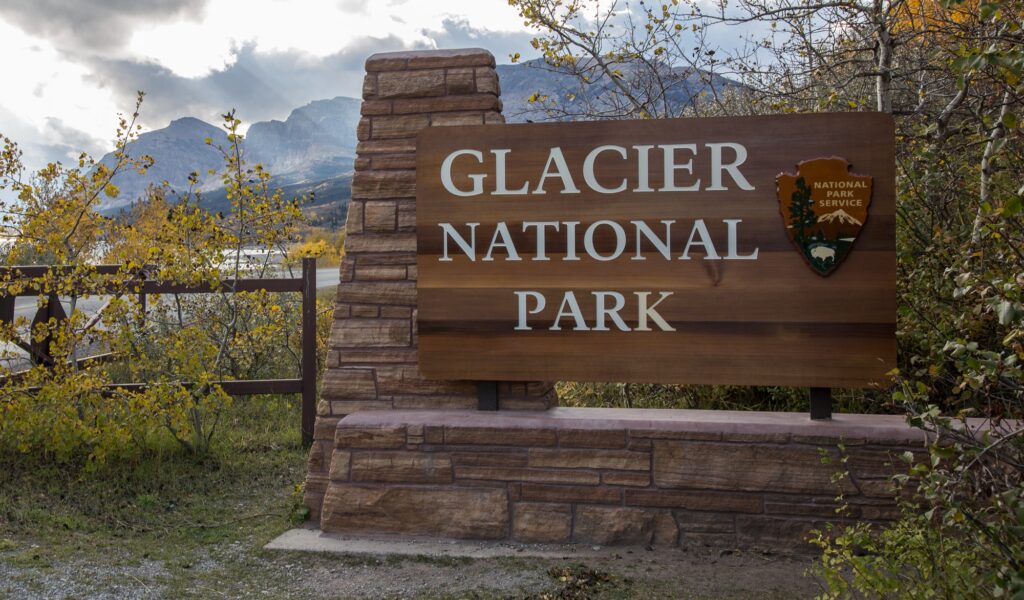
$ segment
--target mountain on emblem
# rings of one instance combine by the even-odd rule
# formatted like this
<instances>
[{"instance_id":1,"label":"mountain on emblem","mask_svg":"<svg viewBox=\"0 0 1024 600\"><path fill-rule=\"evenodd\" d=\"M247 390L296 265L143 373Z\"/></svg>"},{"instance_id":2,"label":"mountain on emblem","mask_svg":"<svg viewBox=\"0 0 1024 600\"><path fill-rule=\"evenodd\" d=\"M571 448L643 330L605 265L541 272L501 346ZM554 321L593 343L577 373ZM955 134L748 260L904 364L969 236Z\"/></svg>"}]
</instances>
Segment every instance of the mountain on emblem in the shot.
<instances>
[{"instance_id":1,"label":"mountain on emblem","mask_svg":"<svg viewBox=\"0 0 1024 600\"><path fill-rule=\"evenodd\" d=\"M872 176L849 173L850 165L846 158L830 157L805 161L797 164L797 173L780 173L776 179L780 209L788 236L813 271L822 276L830 275L849 254L867 218L872 195Z\"/></svg>"}]
</instances>

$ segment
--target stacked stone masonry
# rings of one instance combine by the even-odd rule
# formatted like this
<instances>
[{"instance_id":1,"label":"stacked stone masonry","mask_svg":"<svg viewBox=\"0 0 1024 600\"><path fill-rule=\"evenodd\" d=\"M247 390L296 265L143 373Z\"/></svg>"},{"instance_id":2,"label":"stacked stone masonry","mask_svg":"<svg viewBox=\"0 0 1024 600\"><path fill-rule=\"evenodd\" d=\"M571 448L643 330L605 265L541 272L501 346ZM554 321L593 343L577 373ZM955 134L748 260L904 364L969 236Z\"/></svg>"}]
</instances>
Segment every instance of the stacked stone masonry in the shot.
<instances>
[{"instance_id":1,"label":"stacked stone masonry","mask_svg":"<svg viewBox=\"0 0 1024 600\"><path fill-rule=\"evenodd\" d=\"M460 50L377 54L367 59L351 202L347 213L345 249L324 378L308 465L306 503L317 518L328 480L335 429L341 417L363 410L472 408L478 403L474 383L429 381L418 375L416 316L415 146L417 133L425 127L496 123L503 123L494 56L482 49ZM551 384L502 384L499 389L502 410L543 410L558 403Z\"/></svg>"},{"instance_id":2,"label":"stacked stone masonry","mask_svg":"<svg viewBox=\"0 0 1024 600\"><path fill-rule=\"evenodd\" d=\"M338 427L321 522L323 531L351 534L394 534L527 542L668 546L697 544L733 548L761 548L798 553L813 551L806 541L809 532L830 522L885 521L898 515L891 476L906 469L899 455L922 450L921 438L898 417L850 415L830 424L811 423L806 415L688 411L643 412L556 408L541 414L483 414L471 411L400 411L359 413L345 419ZM837 497L841 495L849 508L837 514ZM844 468L849 475L835 479Z\"/></svg>"},{"instance_id":3,"label":"stacked stone masonry","mask_svg":"<svg viewBox=\"0 0 1024 600\"><path fill-rule=\"evenodd\" d=\"M550 383L499 383L500 412L478 412L475 383L424 380L417 369L415 169L416 136L424 127L502 123L499 82L489 52L473 49L380 54L368 58L344 259L306 483L306 503L324 532L407 535L530 542L658 545L697 544L807 551L806 532L829 522L885 520L897 514L889 476L898 470L893 457L920 448L920 438L897 417L841 415L832 423L812 422L800 414L684 411L616 411L560 408ZM841 492L850 507L837 516L835 499ZM833 482L844 463L849 476ZM840 462L839 445L846 447L847 462Z\"/></svg>"}]
</instances>

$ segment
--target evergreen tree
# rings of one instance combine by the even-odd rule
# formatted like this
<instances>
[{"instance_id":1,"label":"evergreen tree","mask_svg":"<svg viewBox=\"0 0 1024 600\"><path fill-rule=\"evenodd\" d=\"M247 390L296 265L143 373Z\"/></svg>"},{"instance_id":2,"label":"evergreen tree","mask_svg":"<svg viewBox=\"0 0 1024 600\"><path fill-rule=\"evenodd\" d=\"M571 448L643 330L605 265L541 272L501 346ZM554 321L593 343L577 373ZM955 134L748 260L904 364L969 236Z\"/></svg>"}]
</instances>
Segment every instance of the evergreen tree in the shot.
<instances>
[{"instance_id":1,"label":"evergreen tree","mask_svg":"<svg viewBox=\"0 0 1024 600\"><path fill-rule=\"evenodd\" d=\"M814 202L811 196L811 190L802 176L796 180L796 188L791 197L790 213L791 224L795 229L795 239L800 247L806 249L806 230L817 224L818 220L813 208Z\"/></svg>"}]
</instances>

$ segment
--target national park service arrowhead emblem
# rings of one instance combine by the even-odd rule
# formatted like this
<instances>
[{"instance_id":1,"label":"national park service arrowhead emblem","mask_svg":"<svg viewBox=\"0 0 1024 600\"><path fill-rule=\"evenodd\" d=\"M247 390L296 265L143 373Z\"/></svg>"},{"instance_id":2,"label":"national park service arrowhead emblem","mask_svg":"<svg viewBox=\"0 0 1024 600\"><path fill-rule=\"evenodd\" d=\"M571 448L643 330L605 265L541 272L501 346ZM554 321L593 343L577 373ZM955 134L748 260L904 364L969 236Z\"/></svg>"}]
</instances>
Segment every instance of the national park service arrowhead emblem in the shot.
<instances>
[{"instance_id":1,"label":"national park service arrowhead emblem","mask_svg":"<svg viewBox=\"0 0 1024 600\"><path fill-rule=\"evenodd\" d=\"M813 271L822 276L829 276L849 254L856 239L866 222L872 194L872 176L849 173L850 165L846 159L838 157L812 159L799 163L796 174L780 173L776 178L780 209L788 236Z\"/></svg>"}]
</instances>

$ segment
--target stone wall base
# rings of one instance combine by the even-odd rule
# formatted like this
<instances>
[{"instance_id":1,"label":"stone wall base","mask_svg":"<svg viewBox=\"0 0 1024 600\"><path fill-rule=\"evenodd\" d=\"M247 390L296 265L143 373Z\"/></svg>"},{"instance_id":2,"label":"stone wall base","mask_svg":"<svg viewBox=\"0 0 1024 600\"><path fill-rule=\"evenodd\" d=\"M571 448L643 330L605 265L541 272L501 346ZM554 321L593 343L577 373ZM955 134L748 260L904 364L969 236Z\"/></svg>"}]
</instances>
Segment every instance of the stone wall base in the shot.
<instances>
[{"instance_id":1,"label":"stone wall base","mask_svg":"<svg viewBox=\"0 0 1024 600\"><path fill-rule=\"evenodd\" d=\"M898 456L907 451L922 452L923 433L908 427L901 416L839 415L830 422L812 422L804 413L556 408L540 413L485 413L467 410L439 411L360 411L338 421L320 520L323 532L407 535L525 542L676 546L698 544L734 548L757 548L794 553L814 552L806 541L808 532L829 522L884 521L897 516L895 493L888 478L906 468ZM843 514L835 513L840 492L850 508ZM843 469L850 474L836 481L835 474Z\"/></svg>"}]
</instances>

